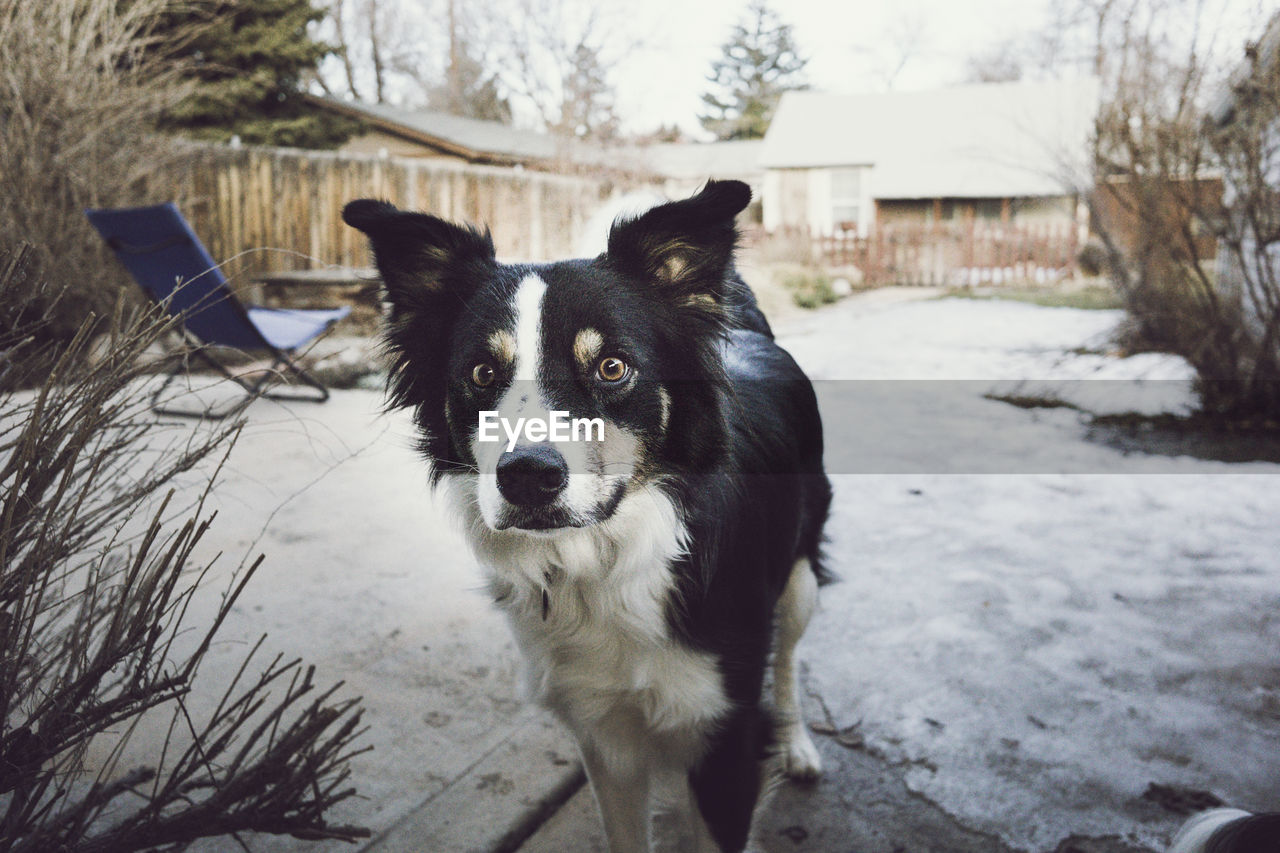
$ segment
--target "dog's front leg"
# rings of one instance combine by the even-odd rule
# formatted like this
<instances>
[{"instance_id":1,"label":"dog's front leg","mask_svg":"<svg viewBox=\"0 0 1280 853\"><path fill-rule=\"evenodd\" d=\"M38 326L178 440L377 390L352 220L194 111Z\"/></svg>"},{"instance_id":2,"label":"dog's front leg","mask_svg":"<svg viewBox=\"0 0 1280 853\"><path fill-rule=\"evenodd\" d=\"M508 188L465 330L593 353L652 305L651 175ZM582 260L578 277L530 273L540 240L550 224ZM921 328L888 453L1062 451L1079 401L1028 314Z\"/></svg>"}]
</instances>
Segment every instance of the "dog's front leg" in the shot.
<instances>
[{"instance_id":1,"label":"dog's front leg","mask_svg":"<svg viewBox=\"0 0 1280 853\"><path fill-rule=\"evenodd\" d=\"M580 747L587 774L596 798L611 853L650 853L650 770L640 755L604 755L598 746L583 742Z\"/></svg>"}]
</instances>

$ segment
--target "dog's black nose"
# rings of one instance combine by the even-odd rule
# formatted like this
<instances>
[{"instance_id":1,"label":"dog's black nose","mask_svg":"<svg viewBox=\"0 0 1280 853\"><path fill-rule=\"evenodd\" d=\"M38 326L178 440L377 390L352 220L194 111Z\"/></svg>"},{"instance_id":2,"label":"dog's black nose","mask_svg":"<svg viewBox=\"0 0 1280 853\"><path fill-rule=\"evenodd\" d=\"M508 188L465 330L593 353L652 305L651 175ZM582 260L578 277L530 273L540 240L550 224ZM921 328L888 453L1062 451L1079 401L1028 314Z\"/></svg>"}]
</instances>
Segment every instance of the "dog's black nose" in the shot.
<instances>
[{"instance_id":1,"label":"dog's black nose","mask_svg":"<svg viewBox=\"0 0 1280 853\"><path fill-rule=\"evenodd\" d=\"M498 462L496 469L498 487L504 498L512 504L529 507L548 504L562 492L568 483L568 468L562 455L550 444L536 444L522 447L503 453Z\"/></svg>"}]
</instances>

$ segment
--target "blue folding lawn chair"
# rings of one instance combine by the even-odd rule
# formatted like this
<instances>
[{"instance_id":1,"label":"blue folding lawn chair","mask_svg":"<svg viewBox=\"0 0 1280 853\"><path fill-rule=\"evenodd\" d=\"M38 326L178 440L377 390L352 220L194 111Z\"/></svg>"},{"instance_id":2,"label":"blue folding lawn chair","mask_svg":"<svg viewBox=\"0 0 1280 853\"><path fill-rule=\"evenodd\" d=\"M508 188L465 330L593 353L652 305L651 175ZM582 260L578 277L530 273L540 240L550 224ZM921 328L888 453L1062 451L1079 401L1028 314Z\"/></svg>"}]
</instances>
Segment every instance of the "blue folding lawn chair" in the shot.
<instances>
[{"instance_id":1,"label":"blue folding lawn chair","mask_svg":"<svg viewBox=\"0 0 1280 853\"><path fill-rule=\"evenodd\" d=\"M220 269L173 203L152 206L109 210L86 210L86 215L142 289L159 304L181 319L183 336L193 345L192 354L243 388L247 395L221 412L212 407L199 411L165 408L159 398L186 365L186 359L181 359L152 397L152 408L158 413L218 419L239 411L258 397L323 402L329 398L328 390L293 359L299 348L312 341L349 313L349 306L328 310L294 310L246 307L233 295ZM209 347L225 347L245 351L267 351L275 360L256 382L235 374L208 353ZM319 392L318 396L264 392L272 380L291 377Z\"/></svg>"}]
</instances>

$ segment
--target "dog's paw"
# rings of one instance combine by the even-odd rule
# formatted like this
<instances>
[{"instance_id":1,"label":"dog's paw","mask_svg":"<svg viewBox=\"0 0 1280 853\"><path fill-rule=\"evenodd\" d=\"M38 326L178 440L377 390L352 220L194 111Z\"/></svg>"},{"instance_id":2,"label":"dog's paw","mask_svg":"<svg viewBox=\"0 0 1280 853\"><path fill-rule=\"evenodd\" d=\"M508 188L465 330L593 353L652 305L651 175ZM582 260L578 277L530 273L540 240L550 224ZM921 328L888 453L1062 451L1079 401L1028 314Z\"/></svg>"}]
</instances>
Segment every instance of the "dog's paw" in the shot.
<instances>
[{"instance_id":1,"label":"dog's paw","mask_svg":"<svg viewBox=\"0 0 1280 853\"><path fill-rule=\"evenodd\" d=\"M784 756L784 771L788 777L801 781L813 781L819 778L822 772L821 761L817 750L803 726L794 726L786 734Z\"/></svg>"}]
</instances>

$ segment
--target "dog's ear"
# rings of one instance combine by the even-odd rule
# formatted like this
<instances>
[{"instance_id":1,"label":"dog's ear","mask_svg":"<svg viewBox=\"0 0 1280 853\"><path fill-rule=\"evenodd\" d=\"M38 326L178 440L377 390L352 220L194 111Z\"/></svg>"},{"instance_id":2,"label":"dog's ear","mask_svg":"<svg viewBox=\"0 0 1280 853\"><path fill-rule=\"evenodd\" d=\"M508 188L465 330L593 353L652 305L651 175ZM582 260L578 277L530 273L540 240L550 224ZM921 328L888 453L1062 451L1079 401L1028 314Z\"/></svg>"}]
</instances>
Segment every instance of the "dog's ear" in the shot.
<instances>
[{"instance_id":1,"label":"dog's ear","mask_svg":"<svg viewBox=\"0 0 1280 853\"><path fill-rule=\"evenodd\" d=\"M401 211L389 202L362 198L348 203L342 211L343 221L369 236L377 266L392 304L397 307L410 307L431 296L441 294L477 281L475 265L490 266L496 261L490 232L455 224L429 214Z\"/></svg>"},{"instance_id":2,"label":"dog's ear","mask_svg":"<svg viewBox=\"0 0 1280 853\"><path fill-rule=\"evenodd\" d=\"M751 189L741 181L709 181L699 193L689 198L657 206L636 217L615 222L608 239L607 257L621 270L652 281L678 298L701 301L707 296L719 303L724 294L726 272L730 266L738 237L734 217L749 204Z\"/></svg>"}]
</instances>

